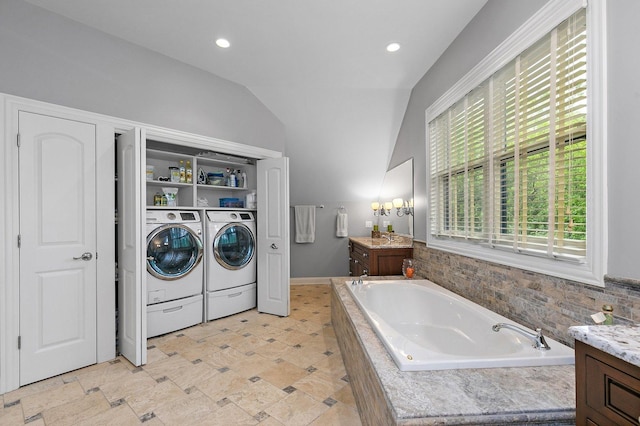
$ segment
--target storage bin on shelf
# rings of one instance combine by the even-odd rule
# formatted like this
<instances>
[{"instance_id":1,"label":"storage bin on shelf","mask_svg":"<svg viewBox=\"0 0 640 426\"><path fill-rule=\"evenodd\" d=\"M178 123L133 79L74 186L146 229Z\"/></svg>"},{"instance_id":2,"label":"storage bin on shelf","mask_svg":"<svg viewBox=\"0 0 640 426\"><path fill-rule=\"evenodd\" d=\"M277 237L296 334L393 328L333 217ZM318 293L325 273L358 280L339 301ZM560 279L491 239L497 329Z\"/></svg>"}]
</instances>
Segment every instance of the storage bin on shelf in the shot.
<instances>
[{"instance_id":1,"label":"storage bin on shelf","mask_svg":"<svg viewBox=\"0 0 640 426\"><path fill-rule=\"evenodd\" d=\"M240 198L220 198L219 201L219 206L222 207L240 208L244 208L244 201L239 199Z\"/></svg>"}]
</instances>

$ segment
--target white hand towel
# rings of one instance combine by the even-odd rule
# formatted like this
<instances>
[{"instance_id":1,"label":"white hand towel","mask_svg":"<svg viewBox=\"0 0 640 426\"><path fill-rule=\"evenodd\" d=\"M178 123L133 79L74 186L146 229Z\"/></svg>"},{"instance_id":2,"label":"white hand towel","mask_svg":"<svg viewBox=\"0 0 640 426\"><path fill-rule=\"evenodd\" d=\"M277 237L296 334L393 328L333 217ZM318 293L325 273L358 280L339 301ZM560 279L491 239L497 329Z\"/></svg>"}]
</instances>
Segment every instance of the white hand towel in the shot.
<instances>
[{"instance_id":1,"label":"white hand towel","mask_svg":"<svg viewBox=\"0 0 640 426\"><path fill-rule=\"evenodd\" d=\"M315 240L315 205L297 205L294 207L295 213L295 243L313 243Z\"/></svg>"},{"instance_id":2,"label":"white hand towel","mask_svg":"<svg viewBox=\"0 0 640 426\"><path fill-rule=\"evenodd\" d=\"M347 213L342 212L338 212L337 214L336 225L336 237L347 237L348 235L348 217Z\"/></svg>"}]
</instances>

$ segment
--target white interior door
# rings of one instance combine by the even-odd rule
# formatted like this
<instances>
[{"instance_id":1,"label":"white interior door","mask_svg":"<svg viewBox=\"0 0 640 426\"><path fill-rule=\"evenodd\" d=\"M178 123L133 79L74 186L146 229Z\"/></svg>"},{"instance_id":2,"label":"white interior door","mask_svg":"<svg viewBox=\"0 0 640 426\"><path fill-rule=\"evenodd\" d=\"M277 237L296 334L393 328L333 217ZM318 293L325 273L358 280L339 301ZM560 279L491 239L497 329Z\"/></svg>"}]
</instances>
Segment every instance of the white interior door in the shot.
<instances>
[{"instance_id":1,"label":"white interior door","mask_svg":"<svg viewBox=\"0 0 640 426\"><path fill-rule=\"evenodd\" d=\"M94 363L97 357L96 340L96 295L97 287L96 264L96 178L95 169L96 125L21 111L18 118L20 141L19 153L20 215L20 386Z\"/></svg>"},{"instance_id":2,"label":"white interior door","mask_svg":"<svg viewBox=\"0 0 640 426\"><path fill-rule=\"evenodd\" d=\"M257 269L258 273L257 282L257 299L258 311L281 316L288 316L290 307L289 277L290 273L289 220L289 169L288 158L266 159L257 161L257 200L258 204L257 227Z\"/></svg>"},{"instance_id":3,"label":"white interior door","mask_svg":"<svg viewBox=\"0 0 640 426\"><path fill-rule=\"evenodd\" d=\"M146 215L144 204L145 193L142 184L142 170L146 169L146 158L143 154L146 150L144 130L136 128L117 138L118 155L118 262L119 276L118 283L118 330L119 352L132 363L138 366L146 363L146 342L147 338L146 305L143 295L146 295L146 276L144 252L147 246L143 242L143 228Z\"/></svg>"}]
</instances>

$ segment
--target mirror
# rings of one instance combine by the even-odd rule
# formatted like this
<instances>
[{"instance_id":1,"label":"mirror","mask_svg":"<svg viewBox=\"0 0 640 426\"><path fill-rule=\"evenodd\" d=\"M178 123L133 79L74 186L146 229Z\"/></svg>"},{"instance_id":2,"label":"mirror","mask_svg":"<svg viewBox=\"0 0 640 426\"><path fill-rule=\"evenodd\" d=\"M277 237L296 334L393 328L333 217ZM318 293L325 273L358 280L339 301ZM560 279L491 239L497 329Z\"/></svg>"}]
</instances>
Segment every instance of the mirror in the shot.
<instances>
[{"instance_id":1,"label":"mirror","mask_svg":"<svg viewBox=\"0 0 640 426\"><path fill-rule=\"evenodd\" d=\"M401 198L404 203L403 208L400 209L400 214L405 214L402 216L398 216L398 211L396 207L392 207L390 212L386 215L382 215L376 216L380 231L387 231L387 224L391 224L395 233L397 234L413 236L414 215L405 213L409 208L413 212L413 202L414 198L413 185L413 158L412 158L387 171L384 177L382 187L380 191L379 200L380 205L387 203L392 203L396 199Z\"/></svg>"}]
</instances>

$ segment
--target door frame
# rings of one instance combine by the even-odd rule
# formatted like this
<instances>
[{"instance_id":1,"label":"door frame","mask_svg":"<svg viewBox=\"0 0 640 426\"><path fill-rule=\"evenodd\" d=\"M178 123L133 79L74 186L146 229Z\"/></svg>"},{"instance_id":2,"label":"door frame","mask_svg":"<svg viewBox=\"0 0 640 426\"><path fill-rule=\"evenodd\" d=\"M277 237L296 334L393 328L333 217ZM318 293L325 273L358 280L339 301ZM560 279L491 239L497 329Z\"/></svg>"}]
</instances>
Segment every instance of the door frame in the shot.
<instances>
[{"instance_id":1,"label":"door frame","mask_svg":"<svg viewBox=\"0 0 640 426\"><path fill-rule=\"evenodd\" d=\"M20 288L19 273L19 253L17 238L20 228L18 158L17 136L18 132L18 111L22 111L89 123L96 125L96 191L99 195L96 200L97 276L97 331L96 353L98 362L115 358L115 282L115 242L113 234L115 189L113 172L115 163L114 140L114 123L98 115L73 109L17 97L0 94L0 134L4 142L0 154L0 162L3 166L3 188L5 196L5 208L0 210L0 240L4 242L0 247L0 274L0 394L18 388L20 381L20 354L18 349Z\"/></svg>"}]
</instances>

